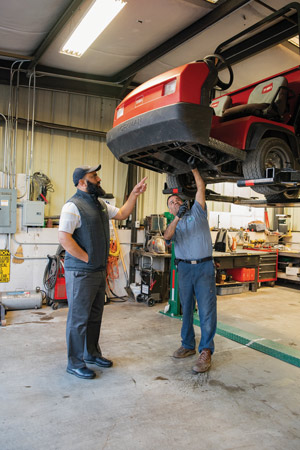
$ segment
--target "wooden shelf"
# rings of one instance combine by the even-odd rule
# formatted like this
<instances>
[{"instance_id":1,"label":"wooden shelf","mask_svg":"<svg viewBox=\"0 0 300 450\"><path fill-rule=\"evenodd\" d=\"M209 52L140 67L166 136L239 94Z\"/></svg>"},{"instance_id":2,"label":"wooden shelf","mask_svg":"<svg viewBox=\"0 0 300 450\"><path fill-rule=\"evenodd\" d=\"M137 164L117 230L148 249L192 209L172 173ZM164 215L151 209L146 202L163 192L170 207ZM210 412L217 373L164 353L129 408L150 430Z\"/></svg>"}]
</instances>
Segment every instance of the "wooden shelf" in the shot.
<instances>
[{"instance_id":1,"label":"wooden shelf","mask_svg":"<svg viewBox=\"0 0 300 450\"><path fill-rule=\"evenodd\" d=\"M279 254L279 258L280 256L294 258L300 258L300 252L298 251L279 251L278 256Z\"/></svg>"},{"instance_id":2,"label":"wooden shelf","mask_svg":"<svg viewBox=\"0 0 300 450\"><path fill-rule=\"evenodd\" d=\"M216 286L228 286L233 285L231 286L237 285L248 284L252 282L250 281L245 281L241 282L237 281L232 281L232 282L216 283Z\"/></svg>"}]
</instances>

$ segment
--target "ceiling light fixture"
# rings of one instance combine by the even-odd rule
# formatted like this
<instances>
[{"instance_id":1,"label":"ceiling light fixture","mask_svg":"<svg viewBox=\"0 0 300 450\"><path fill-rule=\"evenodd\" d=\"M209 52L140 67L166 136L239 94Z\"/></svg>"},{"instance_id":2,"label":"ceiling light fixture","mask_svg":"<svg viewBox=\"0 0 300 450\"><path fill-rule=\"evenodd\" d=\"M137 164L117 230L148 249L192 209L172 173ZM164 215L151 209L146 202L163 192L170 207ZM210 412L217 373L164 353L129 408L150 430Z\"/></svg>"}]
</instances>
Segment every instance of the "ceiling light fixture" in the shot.
<instances>
[{"instance_id":1,"label":"ceiling light fixture","mask_svg":"<svg viewBox=\"0 0 300 450\"><path fill-rule=\"evenodd\" d=\"M288 40L288 42L289 42L299 48L299 36L300 35L296 36Z\"/></svg>"},{"instance_id":2,"label":"ceiling light fixture","mask_svg":"<svg viewBox=\"0 0 300 450\"><path fill-rule=\"evenodd\" d=\"M122 0L95 0L95 1L80 22L68 40L63 46L60 51L60 53L80 58L90 46L109 24L114 19L127 3Z\"/></svg>"}]
</instances>

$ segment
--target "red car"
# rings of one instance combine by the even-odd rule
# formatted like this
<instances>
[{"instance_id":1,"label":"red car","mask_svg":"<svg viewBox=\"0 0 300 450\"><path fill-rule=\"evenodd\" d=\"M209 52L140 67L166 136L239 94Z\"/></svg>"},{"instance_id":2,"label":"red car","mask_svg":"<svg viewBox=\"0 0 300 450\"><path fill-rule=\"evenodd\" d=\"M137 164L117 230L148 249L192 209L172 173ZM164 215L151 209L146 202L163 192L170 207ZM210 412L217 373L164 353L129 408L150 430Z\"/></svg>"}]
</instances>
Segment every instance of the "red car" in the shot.
<instances>
[{"instance_id":1,"label":"red car","mask_svg":"<svg viewBox=\"0 0 300 450\"><path fill-rule=\"evenodd\" d=\"M216 54L208 56L202 60L180 66L154 78L135 89L120 103L115 112L114 123L107 136L107 144L117 159L125 163L130 163L162 173L168 173L167 180L168 187L184 187L186 195L194 196L195 190L194 181L187 163L188 156L193 155L196 159L199 170L206 183L212 183L228 181L234 182L244 178L263 178L268 167L300 170L300 66L294 67L217 98L213 98L216 86L224 90L229 88L233 80L232 68L222 56ZM263 194L270 201L292 198L298 198L300 191L297 187L287 189L286 186L269 185L267 186L253 186L254 190ZM218 76L219 68L228 68L230 75L229 83L222 82Z\"/></svg>"}]
</instances>

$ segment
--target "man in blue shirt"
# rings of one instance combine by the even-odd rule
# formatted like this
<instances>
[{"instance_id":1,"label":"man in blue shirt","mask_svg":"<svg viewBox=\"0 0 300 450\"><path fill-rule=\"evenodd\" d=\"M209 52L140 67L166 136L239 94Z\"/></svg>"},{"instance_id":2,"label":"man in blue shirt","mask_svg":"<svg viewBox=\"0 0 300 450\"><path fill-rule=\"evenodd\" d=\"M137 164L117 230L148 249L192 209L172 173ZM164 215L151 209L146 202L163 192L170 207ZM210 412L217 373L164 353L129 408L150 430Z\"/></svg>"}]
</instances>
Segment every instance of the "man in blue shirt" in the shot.
<instances>
[{"instance_id":1,"label":"man in blue shirt","mask_svg":"<svg viewBox=\"0 0 300 450\"><path fill-rule=\"evenodd\" d=\"M205 372L210 368L212 355L214 351L214 338L216 330L216 299L215 272L212 254L212 243L207 216L207 210L205 200L205 184L196 166L194 158L190 157L188 161L196 183L197 191L195 201L190 211L187 206L177 195L170 195L167 201L169 210L175 217L164 233L165 239L174 241L175 261L178 271L178 279L180 300L182 308L183 318L181 333L182 346L173 353L174 358L184 358L195 354L195 336L193 324L193 317L195 306L195 296L197 300L201 332L201 338L199 346L199 357L193 369L197 373Z\"/></svg>"}]
</instances>

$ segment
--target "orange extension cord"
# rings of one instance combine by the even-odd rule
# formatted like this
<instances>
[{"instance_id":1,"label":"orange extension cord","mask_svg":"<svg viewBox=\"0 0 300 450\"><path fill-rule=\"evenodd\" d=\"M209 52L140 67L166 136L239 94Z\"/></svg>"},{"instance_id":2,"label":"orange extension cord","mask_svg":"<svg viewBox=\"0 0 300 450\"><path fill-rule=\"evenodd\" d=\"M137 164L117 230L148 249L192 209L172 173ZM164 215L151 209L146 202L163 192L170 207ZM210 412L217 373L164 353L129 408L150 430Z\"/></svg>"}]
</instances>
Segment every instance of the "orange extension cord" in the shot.
<instances>
[{"instance_id":1,"label":"orange extension cord","mask_svg":"<svg viewBox=\"0 0 300 450\"><path fill-rule=\"evenodd\" d=\"M110 244L109 255L107 264L106 281L109 288L114 285L114 280L119 278L119 273L118 262L120 249L117 241L113 239L110 239Z\"/></svg>"}]
</instances>

